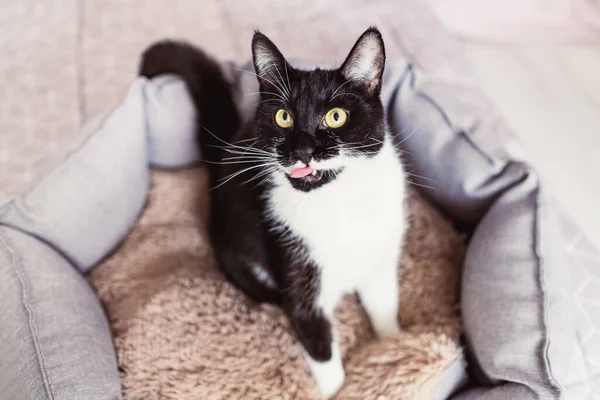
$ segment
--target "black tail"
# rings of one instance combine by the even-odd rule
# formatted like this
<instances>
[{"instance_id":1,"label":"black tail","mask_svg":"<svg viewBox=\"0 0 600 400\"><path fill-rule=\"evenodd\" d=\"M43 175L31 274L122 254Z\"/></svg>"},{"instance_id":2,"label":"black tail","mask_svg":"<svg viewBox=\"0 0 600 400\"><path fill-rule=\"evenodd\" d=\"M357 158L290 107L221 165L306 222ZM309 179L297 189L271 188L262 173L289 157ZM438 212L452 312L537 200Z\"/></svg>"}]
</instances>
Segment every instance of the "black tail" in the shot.
<instances>
[{"instance_id":1,"label":"black tail","mask_svg":"<svg viewBox=\"0 0 600 400\"><path fill-rule=\"evenodd\" d=\"M213 185L218 175L218 164L221 160L223 142L219 140L215 136L226 142L231 142L240 125L240 118L236 109L230 84L226 80L218 63L201 50L185 42L165 40L152 45L143 53L138 74L151 78L161 74L169 73L179 75L186 83L197 110L198 120L198 131L199 144L202 156L205 161L209 161L208 165Z\"/></svg>"},{"instance_id":2,"label":"black tail","mask_svg":"<svg viewBox=\"0 0 600 400\"><path fill-rule=\"evenodd\" d=\"M234 103L232 90L218 63L198 48L184 42L166 40L153 44L143 53L138 73L149 78L168 73L178 75L185 81L198 112L198 131L199 144L203 160L208 161L207 165L210 171L213 186L219 175L219 163L223 157L221 148L225 142L231 143L241 124L241 120ZM238 259L230 260L225 256L230 252L220 247L219 233L227 226L220 216L228 212L215 212L215 206L219 206L218 201L212 201L213 211L211 231L214 246L221 269L230 280L256 302L266 302L281 303L281 295L277 289L264 284L252 272L249 266L238 266ZM241 234L237 228L234 233Z\"/></svg>"}]
</instances>

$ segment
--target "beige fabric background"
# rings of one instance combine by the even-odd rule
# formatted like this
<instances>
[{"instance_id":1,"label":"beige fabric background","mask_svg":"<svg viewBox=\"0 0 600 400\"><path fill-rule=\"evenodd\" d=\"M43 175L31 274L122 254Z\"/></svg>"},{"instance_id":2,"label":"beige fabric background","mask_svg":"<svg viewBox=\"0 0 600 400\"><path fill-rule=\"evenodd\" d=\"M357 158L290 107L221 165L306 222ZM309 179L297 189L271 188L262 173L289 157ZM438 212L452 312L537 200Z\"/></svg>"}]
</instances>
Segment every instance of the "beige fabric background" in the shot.
<instances>
[{"instance_id":1,"label":"beige fabric background","mask_svg":"<svg viewBox=\"0 0 600 400\"><path fill-rule=\"evenodd\" d=\"M421 66L440 76L461 79L459 72L465 68L460 48L446 35L428 10L420 2L408 0L371 2L366 0L296 0L292 1L262 0L252 1L216 0L180 1L164 0L0 0L0 201L18 190L46 165L50 156L74 135L85 121L119 102L134 77L140 52L153 41L166 37L185 38L203 47L220 60L246 60L250 55L250 40L254 29L259 28L278 44L286 56L330 62L341 62L360 33L374 23L382 29L390 63L400 55L420 60Z\"/></svg>"},{"instance_id":2,"label":"beige fabric background","mask_svg":"<svg viewBox=\"0 0 600 400\"><path fill-rule=\"evenodd\" d=\"M225 280L216 267L205 228L208 214L207 174L205 169L190 169L176 172L153 172L149 202L142 216L121 247L91 273L90 280L103 302L111 324L117 349L124 400L175 399L179 400L268 399L288 400L320 399L287 318L278 306L255 304ZM457 284L464 251L463 238L454 232L450 224L412 189L408 201L411 220L402 261L400 315L403 332L385 339L375 340L367 317L354 296L350 296L337 308L336 320L347 377L344 386L335 398L341 400L430 400L439 396L439 385L450 384L444 374L453 365L459 368L462 363L462 349L459 342L460 322L456 312Z\"/></svg>"}]
</instances>

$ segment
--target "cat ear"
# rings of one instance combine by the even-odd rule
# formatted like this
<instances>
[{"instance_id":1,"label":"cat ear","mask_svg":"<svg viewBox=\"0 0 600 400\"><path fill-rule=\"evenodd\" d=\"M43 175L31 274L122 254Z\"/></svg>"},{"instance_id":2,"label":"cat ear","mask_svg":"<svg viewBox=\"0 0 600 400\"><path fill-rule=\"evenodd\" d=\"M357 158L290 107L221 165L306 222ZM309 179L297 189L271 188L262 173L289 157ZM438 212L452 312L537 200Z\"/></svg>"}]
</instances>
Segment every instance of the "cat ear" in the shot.
<instances>
[{"instance_id":1,"label":"cat ear","mask_svg":"<svg viewBox=\"0 0 600 400\"><path fill-rule=\"evenodd\" d=\"M282 79L286 66L286 60L282 54L271 40L266 36L258 31L256 31L252 41L252 49L254 66L261 86L275 85Z\"/></svg>"},{"instance_id":2,"label":"cat ear","mask_svg":"<svg viewBox=\"0 0 600 400\"><path fill-rule=\"evenodd\" d=\"M356 81L366 87L371 94L379 94L381 87L383 73L385 61L385 50L383 40L379 31L375 28L371 27L363 33L357 41L344 62L340 68L341 73L347 80Z\"/></svg>"}]
</instances>

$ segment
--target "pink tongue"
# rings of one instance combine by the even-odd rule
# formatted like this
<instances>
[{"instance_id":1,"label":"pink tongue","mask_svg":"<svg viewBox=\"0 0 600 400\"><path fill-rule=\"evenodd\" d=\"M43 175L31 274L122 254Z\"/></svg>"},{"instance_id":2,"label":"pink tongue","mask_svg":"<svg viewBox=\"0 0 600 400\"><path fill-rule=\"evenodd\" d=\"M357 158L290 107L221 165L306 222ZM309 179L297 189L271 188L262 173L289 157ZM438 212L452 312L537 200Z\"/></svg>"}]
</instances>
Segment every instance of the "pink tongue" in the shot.
<instances>
[{"instance_id":1,"label":"pink tongue","mask_svg":"<svg viewBox=\"0 0 600 400\"><path fill-rule=\"evenodd\" d=\"M290 175L291 178L302 178L309 175L313 172L313 168L306 166L308 167L300 168L296 169L291 172Z\"/></svg>"}]
</instances>

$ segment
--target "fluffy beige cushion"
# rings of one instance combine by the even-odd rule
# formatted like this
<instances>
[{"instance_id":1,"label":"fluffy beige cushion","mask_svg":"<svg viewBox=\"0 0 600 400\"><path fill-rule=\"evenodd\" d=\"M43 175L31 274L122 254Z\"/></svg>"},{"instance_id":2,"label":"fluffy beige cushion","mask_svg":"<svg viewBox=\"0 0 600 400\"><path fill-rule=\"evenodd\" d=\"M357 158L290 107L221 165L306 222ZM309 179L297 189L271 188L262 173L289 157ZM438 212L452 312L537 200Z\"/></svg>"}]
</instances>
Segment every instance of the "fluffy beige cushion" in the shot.
<instances>
[{"instance_id":1,"label":"fluffy beige cushion","mask_svg":"<svg viewBox=\"0 0 600 400\"><path fill-rule=\"evenodd\" d=\"M202 168L177 172L153 172L153 185L145 212L122 246L90 275L90 280L105 304L114 332L125 399L318 399L315 387L301 357L298 344L282 311L273 305L254 305L227 282L216 267L206 230L208 207L207 175ZM456 292L459 266L463 255L463 240L437 212L413 191L409 198L412 226L408 233L402 268L401 320L404 330L399 336L383 340L375 340L368 320L355 297L349 296L339 308L337 314L347 378L337 399L429 399L442 373L461 356L458 341L460 326L456 311Z\"/></svg>"}]
</instances>

